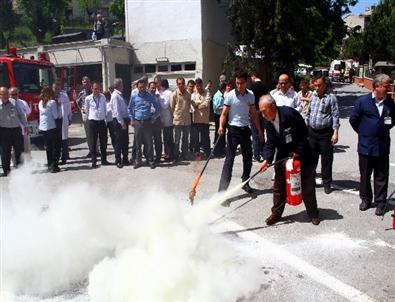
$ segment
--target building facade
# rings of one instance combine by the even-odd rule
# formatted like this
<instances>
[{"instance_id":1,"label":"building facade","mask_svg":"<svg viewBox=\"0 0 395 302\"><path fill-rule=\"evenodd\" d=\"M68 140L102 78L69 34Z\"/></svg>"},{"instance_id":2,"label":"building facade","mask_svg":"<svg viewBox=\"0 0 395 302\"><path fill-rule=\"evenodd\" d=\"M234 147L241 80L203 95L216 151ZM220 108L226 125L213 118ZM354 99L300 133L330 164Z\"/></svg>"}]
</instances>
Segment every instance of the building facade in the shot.
<instances>
[{"instance_id":1,"label":"building facade","mask_svg":"<svg viewBox=\"0 0 395 302\"><path fill-rule=\"evenodd\" d=\"M169 79L170 83L174 85L176 77L182 76L188 79L194 79L200 76L205 82L212 79L215 84L221 71L226 54L226 44L231 40L230 25L226 17L228 2L223 0L190 0L178 1L164 0L160 1L142 0L126 0L125 6L126 14L126 41L130 42L134 49L132 76L134 80L145 74L151 75L158 74Z\"/></svg>"},{"instance_id":2,"label":"building facade","mask_svg":"<svg viewBox=\"0 0 395 302\"><path fill-rule=\"evenodd\" d=\"M363 31L369 22L372 12L372 8L374 7L368 7L365 11L364 13L357 15L349 15L343 19L347 27L351 29L353 29L357 27L358 26L359 27L361 32Z\"/></svg>"}]
</instances>

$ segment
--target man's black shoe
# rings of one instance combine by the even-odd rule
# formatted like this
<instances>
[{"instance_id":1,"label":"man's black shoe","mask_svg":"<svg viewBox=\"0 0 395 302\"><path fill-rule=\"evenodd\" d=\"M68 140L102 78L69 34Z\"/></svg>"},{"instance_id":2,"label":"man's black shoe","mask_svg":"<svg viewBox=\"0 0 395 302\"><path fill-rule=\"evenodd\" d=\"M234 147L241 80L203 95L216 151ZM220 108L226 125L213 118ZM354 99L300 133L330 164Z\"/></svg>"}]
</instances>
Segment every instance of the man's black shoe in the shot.
<instances>
[{"instance_id":1,"label":"man's black shoe","mask_svg":"<svg viewBox=\"0 0 395 302\"><path fill-rule=\"evenodd\" d=\"M371 202L366 201L362 200L359 206L360 211L364 211L368 210L371 206Z\"/></svg>"},{"instance_id":2,"label":"man's black shoe","mask_svg":"<svg viewBox=\"0 0 395 302\"><path fill-rule=\"evenodd\" d=\"M385 203L378 203L375 211L375 215L379 216L383 216L385 213Z\"/></svg>"},{"instance_id":3,"label":"man's black shoe","mask_svg":"<svg viewBox=\"0 0 395 302\"><path fill-rule=\"evenodd\" d=\"M141 162L137 162L134 166L134 169L138 169L138 168L142 167L142 163Z\"/></svg>"},{"instance_id":4,"label":"man's black shoe","mask_svg":"<svg viewBox=\"0 0 395 302\"><path fill-rule=\"evenodd\" d=\"M152 162L149 164L151 169L155 169L156 167L156 163L154 162Z\"/></svg>"},{"instance_id":5,"label":"man's black shoe","mask_svg":"<svg viewBox=\"0 0 395 302\"><path fill-rule=\"evenodd\" d=\"M122 162L123 166L128 166L130 164L129 160L125 159L127 160L123 160Z\"/></svg>"},{"instance_id":6,"label":"man's black shoe","mask_svg":"<svg viewBox=\"0 0 395 302\"><path fill-rule=\"evenodd\" d=\"M330 185L328 186L324 186L324 190L325 194L330 194L332 191L332 189Z\"/></svg>"},{"instance_id":7,"label":"man's black shoe","mask_svg":"<svg viewBox=\"0 0 395 302\"><path fill-rule=\"evenodd\" d=\"M320 218L319 217L315 217L311 219L312 224L315 225L319 225L320 223Z\"/></svg>"},{"instance_id":8,"label":"man's black shoe","mask_svg":"<svg viewBox=\"0 0 395 302\"><path fill-rule=\"evenodd\" d=\"M97 168L97 163L95 162L91 164L93 165L91 166L93 170L94 169Z\"/></svg>"},{"instance_id":9,"label":"man's black shoe","mask_svg":"<svg viewBox=\"0 0 395 302\"><path fill-rule=\"evenodd\" d=\"M101 161L101 165L104 166L108 166L112 164L106 160L105 161Z\"/></svg>"},{"instance_id":10,"label":"man's black shoe","mask_svg":"<svg viewBox=\"0 0 395 302\"><path fill-rule=\"evenodd\" d=\"M52 173L56 173L60 172L60 168L58 166L54 166L56 167L51 168L50 172Z\"/></svg>"},{"instance_id":11,"label":"man's black shoe","mask_svg":"<svg viewBox=\"0 0 395 302\"><path fill-rule=\"evenodd\" d=\"M249 183L246 183L242 188L246 193L251 194L255 191L249 186Z\"/></svg>"},{"instance_id":12,"label":"man's black shoe","mask_svg":"<svg viewBox=\"0 0 395 302\"><path fill-rule=\"evenodd\" d=\"M119 162L116 164L117 168L123 168L123 164Z\"/></svg>"},{"instance_id":13,"label":"man's black shoe","mask_svg":"<svg viewBox=\"0 0 395 302\"><path fill-rule=\"evenodd\" d=\"M279 214L273 213L265 220L265 221L267 225L272 225L280 221L281 220L281 216L277 215Z\"/></svg>"}]
</instances>

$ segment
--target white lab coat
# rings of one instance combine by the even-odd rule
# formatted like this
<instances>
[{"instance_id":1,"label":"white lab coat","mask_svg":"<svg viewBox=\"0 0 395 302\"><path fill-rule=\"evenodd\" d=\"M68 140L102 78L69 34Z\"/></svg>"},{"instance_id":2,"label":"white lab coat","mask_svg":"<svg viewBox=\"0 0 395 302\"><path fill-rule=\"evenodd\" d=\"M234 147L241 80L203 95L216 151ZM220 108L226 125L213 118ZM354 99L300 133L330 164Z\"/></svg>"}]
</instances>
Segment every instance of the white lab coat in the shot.
<instances>
[{"instance_id":1,"label":"white lab coat","mask_svg":"<svg viewBox=\"0 0 395 302\"><path fill-rule=\"evenodd\" d=\"M62 140L64 140L68 139L69 133L69 125L71 121L72 117L71 104L68 96L65 91L61 91L60 93L61 103L61 111L63 120L62 129Z\"/></svg>"}]
</instances>

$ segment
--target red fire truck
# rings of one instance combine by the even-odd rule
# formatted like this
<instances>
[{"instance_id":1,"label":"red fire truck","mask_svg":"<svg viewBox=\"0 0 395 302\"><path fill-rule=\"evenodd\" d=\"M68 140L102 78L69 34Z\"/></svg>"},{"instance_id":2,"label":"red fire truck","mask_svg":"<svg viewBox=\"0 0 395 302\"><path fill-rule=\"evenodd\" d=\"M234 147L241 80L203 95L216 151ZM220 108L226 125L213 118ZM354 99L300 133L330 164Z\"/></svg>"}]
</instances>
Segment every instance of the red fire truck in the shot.
<instances>
[{"instance_id":1,"label":"red fire truck","mask_svg":"<svg viewBox=\"0 0 395 302\"><path fill-rule=\"evenodd\" d=\"M51 86L55 79L55 65L49 61L46 53L39 53L38 58L29 58L29 59L17 56L16 49L11 47L9 50L9 54L5 56L0 56L0 86L10 87L14 86L19 88L20 94L20 98L27 101L32 110L28 118L31 136L38 136L38 128L39 108L38 110L39 97L41 89L44 85Z\"/></svg>"}]
</instances>

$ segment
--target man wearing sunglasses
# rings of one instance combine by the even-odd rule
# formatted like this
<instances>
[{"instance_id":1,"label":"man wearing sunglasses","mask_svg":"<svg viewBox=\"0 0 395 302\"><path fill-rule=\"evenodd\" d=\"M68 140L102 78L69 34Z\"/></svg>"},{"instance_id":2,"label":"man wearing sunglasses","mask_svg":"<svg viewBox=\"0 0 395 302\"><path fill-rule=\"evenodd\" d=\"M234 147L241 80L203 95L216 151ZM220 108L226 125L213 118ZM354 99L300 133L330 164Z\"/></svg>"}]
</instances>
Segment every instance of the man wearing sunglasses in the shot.
<instances>
[{"instance_id":1,"label":"man wearing sunglasses","mask_svg":"<svg viewBox=\"0 0 395 302\"><path fill-rule=\"evenodd\" d=\"M277 106L284 106L291 107L299 111L300 113L301 108L301 104L298 95L294 89L293 90L292 84L287 74L282 74L279 76L278 85L279 89L272 91L272 96L276 102Z\"/></svg>"}]
</instances>

